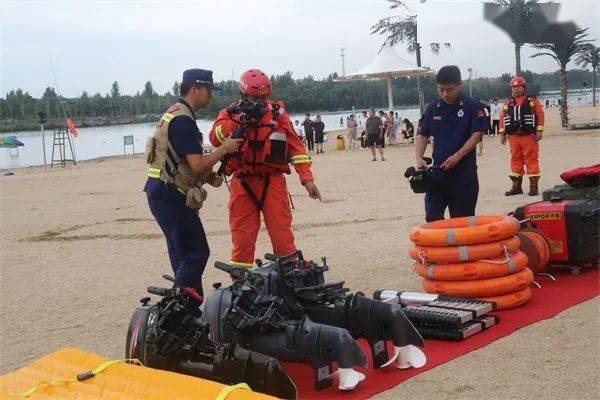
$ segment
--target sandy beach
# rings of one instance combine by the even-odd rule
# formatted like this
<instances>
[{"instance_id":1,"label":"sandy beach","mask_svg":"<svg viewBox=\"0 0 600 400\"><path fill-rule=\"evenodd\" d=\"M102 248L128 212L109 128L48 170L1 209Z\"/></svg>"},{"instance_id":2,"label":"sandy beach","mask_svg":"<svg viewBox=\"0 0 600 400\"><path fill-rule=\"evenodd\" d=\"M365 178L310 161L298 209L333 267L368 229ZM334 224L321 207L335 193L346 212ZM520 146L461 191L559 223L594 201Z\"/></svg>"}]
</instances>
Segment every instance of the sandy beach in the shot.
<instances>
[{"instance_id":1,"label":"sandy beach","mask_svg":"<svg viewBox=\"0 0 600 400\"><path fill-rule=\"evenodd\" d=\"M126 332L131 313L148 285L164 283L160 275L171 272L163 235L149 211L143 189L147 167L141 155L86 161L77 166L45 172L41 167L17 169L14 176L0 178L1 265L0 270L0 374L22 366L43 355L68 345L115 358L123 358ZM313 170L324 200L319 203L308 198L295 173L288 177L288 185L295 204L294 221L296 244L308 258L327 257L330 267L329 280L345 280L348 287L370 294L379 288L420 291L420 278L410 270L408 229L424 220L423 197L412 192L402 172L414 162L413 147L406 144L385 149L386 162L372 162L369 151L335 151L335 139L328 142L325 153L313 156ZM600 301L596 298L517 332L490 345L410 379L375 399L526 399L530 398L593 399L600 393L599 364ZM600 131L568 131L561 129L557 108L547 110L546 134L541 144L542 189L561 183L559 174L565 170L598 162L600 151ZM537 199L526 196L506 197L502 194L509 188L509 150L495 138L484 138L484 155L478 158L480 187L478 214L504 214ZM227 219L227 188L211 189L201 215L212 251L203 279L206 293L214 282L227 282L229 278L211 265L217 260L229 260L230 240ZM587 107L571 108L572 122L598 119L598 108ZM264 228L260 233L256 257L272 249Z\"/></svg>"}]
</instances>

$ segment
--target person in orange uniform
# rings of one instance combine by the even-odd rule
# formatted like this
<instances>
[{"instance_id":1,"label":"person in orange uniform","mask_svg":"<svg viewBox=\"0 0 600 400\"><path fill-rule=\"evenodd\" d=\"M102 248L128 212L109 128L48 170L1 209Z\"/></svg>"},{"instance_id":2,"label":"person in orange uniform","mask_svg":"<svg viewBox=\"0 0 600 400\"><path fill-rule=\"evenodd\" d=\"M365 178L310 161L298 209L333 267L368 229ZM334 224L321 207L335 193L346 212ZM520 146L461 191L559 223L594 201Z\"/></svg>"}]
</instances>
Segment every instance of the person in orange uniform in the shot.
<instances>
[{"instance_id":1,"label":"person in orange uniform","mask_svg":"<svg viewBox=\"0 0 600 400\"><path fill-rule=\"evenodd\" d=\"M526 81L522 76L515 76L510 82L512 98L505 102L500 113L499 131L502 144L506 144L508 138L511 155L511 174L512 188L504 194L508 196L523 194L522 185L525 169L530 182L529 196L538 196L538 184L540 176L539 159L539 141L543 138L544 122L544 114L543 109L538 99L525 93Z\"/></svg>"},{"instance_id":2,"label":"person in orange uniform","mask_svg":"<svg viewBox=\"0 0 600 400\"><path fill-rule=\"evenodd\" d=\"M290 164L293 165L310 197L314 199L321 199L320 193L315 183L311 169L311 159L293 128L283 103L270 100L271 86L269 77L260 70L250 69L242 74L239 84L241 100L236 104L221 110L212 127L209 138L214 147L219 147L229 137L241 137L245 139L237 155L229 159L224 172L228 175L234 175L230 185L229 220L233 245L230 264L250 269L253 265L256 241L260 225L260 213L262 212L266 228L271 239L274 255L285 255L296 251L293 234L291 228L292 216L286 182L284 175L291 173Z\"/></svg>"}]
</instances>

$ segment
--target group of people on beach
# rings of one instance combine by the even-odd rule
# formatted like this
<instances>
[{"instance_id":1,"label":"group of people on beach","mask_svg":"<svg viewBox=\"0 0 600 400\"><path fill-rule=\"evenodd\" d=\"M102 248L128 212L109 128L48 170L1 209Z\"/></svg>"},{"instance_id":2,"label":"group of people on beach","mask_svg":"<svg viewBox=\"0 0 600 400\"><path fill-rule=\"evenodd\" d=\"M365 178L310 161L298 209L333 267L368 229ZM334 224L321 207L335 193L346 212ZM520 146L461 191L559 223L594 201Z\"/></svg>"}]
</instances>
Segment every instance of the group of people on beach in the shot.
<instances>
[{"instance_id":1,"label":"group of people on beach","mask_svg":"<svg viewBox=\"0 0 600 400\"><path fill-rule=\"evenodd\" d=\"M362 149L373 148L373 160L376 161L374 149L378 147L383 161L383 149L386 144L392 146L398 144L398 137L401 136L403 141L408 142L414 141L415 127L409 119L400 117L398 112L390 111L386 114L383 110L376 112L373 108L369 111L362 111L358 116L351 114L345 118L346 122L348 147ZM307 147L310 154L314 153L316 148L316 154L324 153L323 144L325 140L325 125L320 115L316 115L315 120L311 120L311 115L307 112L303 121L294 120L294 129L296 133ZM341 127L345 124L343 115L340 119ZM374 118L371 123L367 124L368 118ZM375 118L380 122L375 122Z\"/></svg>"},{"instance_id":2,"label":"group of people on beach","mask_svg":"<svg viewBox=\"0 0 600 400\"><path fill-rule=\"evenodd\" d=\"M316 115L314 122L309 113L306 113L304 119L301 124L299 120L295 120L293 127L298 136L307 147L310 155L312 155L315 149L317 154L324 153L323 146L325 139L325 125L320 115Z\"/></svg>"}]
</instances>

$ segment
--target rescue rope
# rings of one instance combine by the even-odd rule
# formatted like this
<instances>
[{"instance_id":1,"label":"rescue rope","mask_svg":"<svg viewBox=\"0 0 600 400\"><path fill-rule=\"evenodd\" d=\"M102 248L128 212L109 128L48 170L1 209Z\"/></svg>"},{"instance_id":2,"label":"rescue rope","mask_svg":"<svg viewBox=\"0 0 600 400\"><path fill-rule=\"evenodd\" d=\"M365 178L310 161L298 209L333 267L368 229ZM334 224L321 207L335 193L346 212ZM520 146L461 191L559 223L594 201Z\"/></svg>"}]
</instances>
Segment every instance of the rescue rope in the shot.
<instances>
[{"instance_id":1,"label":"rescue rope","mask_svg":"<svg viewBox=\"0 0 600 400\"><path fill-rule=\"evenodd\" d=\"M480 260L479 261L492 264L504 264L509 262L511 258L510 257L510 251L509 253L508 248L505 244L503 247L503 248L505 259L501 261L497 261L484 259Z\"/></svg>"},{"instance_id":2,"label":"rescue rope","mask_svg":"<svg viewBox=\"0 0 600 400\"><path fill-rule=\"evenodd\" d=\"M63 379L52 382L47 381L43 381L34 386L29 389L22 392L16 392L8 393L9 396L15 397L28 398L35 392L42 387L55 386L71 383L78 383L93 377L115 364L122 362L130 363L138 365L144 365L137 359L126 359L124 360L109 360L102 363L97 367L91 370L78 374L72 379Z\"/></svg>"},{"instance_id":3,"label":"rescue rope","mask_svg":"<svg viewBox=\"0 0 600 400\"><path fill-rule=\"evenodd\" d=\"M247 384L242 382L235 385L229 386L225 386L218 395L215 400L226 400L230 393L231 393L237 390L243 389L252 391L252 389Z\"/></svg>"}]
</instances>

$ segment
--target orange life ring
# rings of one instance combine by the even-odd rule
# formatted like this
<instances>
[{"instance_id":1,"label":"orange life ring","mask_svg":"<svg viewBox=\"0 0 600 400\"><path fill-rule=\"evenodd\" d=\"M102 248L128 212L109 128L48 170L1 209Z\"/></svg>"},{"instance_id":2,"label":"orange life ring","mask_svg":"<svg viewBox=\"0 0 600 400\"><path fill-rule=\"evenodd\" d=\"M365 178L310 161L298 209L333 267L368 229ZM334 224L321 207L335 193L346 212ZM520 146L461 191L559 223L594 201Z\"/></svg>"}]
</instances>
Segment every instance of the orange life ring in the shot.
<instances>
[{"instance_id":1,"label":"orange life ring","mask_svg":"<svg viewBox=\"0 0 600 400\"><path fill-rule=\"evenodd\" d=\"M437 281L423 279L423 289L428 293L433 293L453 296L474 298L503 295L524 289L529 286L533 279L533 272L529 269L525 267L522 271L506 276L487 279L468 281L455 281L451 282Z\"/></svg>"},{"instance_id":2,"label":"orange life ring","mask_svg":"<svg viewBox=\"0 0 600 400\"><path fill-rule=\"evenodd\" d=\"M501 240L509 237L515 234L520 228L520 224L518 220L510 216L471 216L435 221L419 226L413 228L410 233L411 240L416 244L422 246L452 246L478 244Z\"/></svg>"},{"instance_id":3,"label":"orange life ring","mask_svg":"<svg viewBox=\"0 0 600 400\"><path fill-rule=\"evenodd\" d=\"M528 287L523 289L512 293L503 295L497 296L478 298L479 300L491 302L496 302L496 310L501 310L519 307L525 303L530 299L532 293L530 288Z\"/></svg>"},{"instance_id":4,"label":"orange life ring","mask_svg":"<svg viewBox=\"0 0 600 400\"><path fill-rule=\"evenodd\" d=\"M506 260L505 258L492 260L483 260L471 262L448 264L429 264L415 263L415 269L418 274L424 278L439 281L461 281L485 279L503 276L515 273L524 269L527 265L528 260L527 255L523 252L519 251Z\"/></svg>"},{"instance_id":5,"label":"orange life ring","mask_svg":"<svg viewBox=\"0 0 600 400\"><path fill-rule=\"evenodd\" d=\"M483 259L492 259L502 257L506 248L511 254L519 250L520 244L519 237L513 236L499 241L488 243L465 246L437 247L415 246L409 250L409 254L412 259L421 262L422 258L431 263L455 263L471 261L475 261Z\"/></svg>"}]
</instances>

